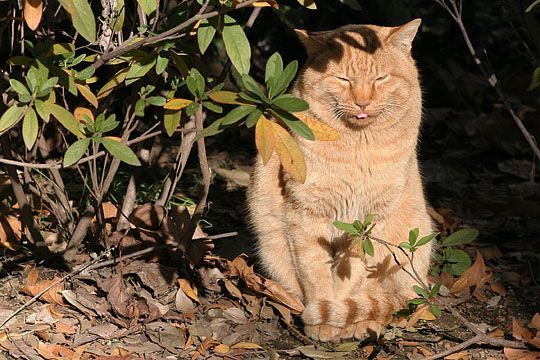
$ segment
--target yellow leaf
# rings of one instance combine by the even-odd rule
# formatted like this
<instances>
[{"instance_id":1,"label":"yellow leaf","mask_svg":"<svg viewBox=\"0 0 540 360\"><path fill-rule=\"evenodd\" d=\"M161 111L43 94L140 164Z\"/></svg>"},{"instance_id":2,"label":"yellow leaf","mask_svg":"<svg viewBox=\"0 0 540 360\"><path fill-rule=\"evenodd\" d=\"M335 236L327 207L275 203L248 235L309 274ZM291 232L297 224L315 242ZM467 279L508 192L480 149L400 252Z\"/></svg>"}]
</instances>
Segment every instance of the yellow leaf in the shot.
<instances>
[{"instance_id":1,"label":"yellow leaf","mask_svg":"<svg viewBox=\"0 0 540 360\"><path fill-rule=\"evenodd\" d=\"M263 163L266 164L272 156L274 148L274 133L272 127L271 122L262 115L261 116L256 125L255 132L255 140L256 146L259 152L262 157Z\"/></svg>"},{"instance_id":2,"label":"yellow leaf","mask_svg":"<svg viewBox=\"0 0 540 360\"><path fill-rule=\"evenodd\" d=\"M316 140L323 141L334 141L339 139L340 137L339 133L334 129L328 125L324 123L314 119L304 114L298 114L298 113L294 115L305 123L312 131L314 135Z\"/></svg>"},{"instance_id":3,"label":"yellow leaf","mask_svg":"<svg viewBox=\"0 0 540 360\"><path fill-rule=\"evenodd\" d=\"M225 344L219 344L221 345L217 345L214 349L215 352L220 353L228 353L230 350L230 346Z\"/></svg>"},{"instance_id":4,"label":"yellow leaf","mask_svg":"<svg viewBox=\"0 0 540 360\"><path fill-rule=\"evenodd\" d=\"M296 142L293 138L283 127L276 123L270 121L274 134L274 146L278 155L279 155L281 163L286 172L290 174L295 181L302 183L304 183L306 178L306 165L304 155Z\"/></svg>"},{"instance_id":5,"label":"yellow leaf","mask_svg":"<svg viewBox=\"0 0 540 360\"><path fill-rule=\"evenodd\" d=\"M429 304L423 304L414 312L410 318L407 323L406 328L410 328L416 324L418 320L435 320L436 316L432 314L429 308Z\"/></svg>"},{"instance_id":6,"label":"yellow leaf","mask_svg":"<svg viewBox=\"0 0 540 360\"><path fill-rule=\"evenodd\" d=\"M176 98L170 100L164 105L164 109L173 110L179 110L184 108L191 104L193 101L186 99Z\"/></svg>"},{"instance_id":7,"label":"yellow leaf","mask_svg":"<svg viewBox=\"0 0 540 360\"><path fill-rule=\"evenodd\" d=\"M247 342L240 342L230 347L233 349L261 349L263 348L259 345L255 343Z\"/></svg>"},{"instance_id":8,"label":"yellow leaf","mask_svg":"<svg viewBox=\"0 0 540 360\"><path fill-rule=\"evenodd\" d=\"M74 111L74 116L77 120L78 121L82 123L87 123L87 121L85 117L85 115L89 117L92 122L94 122L94 116L91 110L85 107L76 107Z\"/></svg>"},{"instance_id":9,"label":"yellow leaf","mask_svg":"<svg viewBox=\"0 0 540 360\"><path fill-rule=\"evenodd\" d=\"M223 104L242 104L242 103L238 101L238 94L234 92L230 91L212 91L214 92L209 92L208 95L213 101Z\"/></svg>"},{"instance_id":10,"label":"yellow leaf","mask_svg":"<svg viewBox=\"0 0 540 360\"><path fill-rule=\"evenodd\" d=\"M29 28L34 31L37 29L41 20L43 11L43 0L24 0L23 5L23 16L26 23Z\"/></svg>"},{"instance_id":11,"label":"yellow leaf","mask_svg":"<svg viewBox=\"0 0 540 360\"><path fill-rule=\"evenodd\" d=\"M279 10L279 4L274 0L268 0L264 1L257 1L252 5L255 7L268 7L270 6L277 10Z\"/></svg>"},{"instance_id":12,"label":"yellow leaf","mask_svg":"<svg viewBox=\"0 0 540 360\"><path fill-rule=\"evenodd\" d=\"M200 303L200 301L198 297L198 290L196 287L192 287L189 281L181 278L182 279L178 279L178 283L180 287L185 294L187 296L193 300L199 303Z\"/></svg>"},{"instance_id":13,"label":"yellow leaf","mask_svg":"<svg viewBox=\"0 0 540 360\"><path fill-rule=\"evenodd\" d=\"M126 77L129 70L129 67L122 69L115 74L99 91L97 95L97 99L100 100L103 98L107 97L114 89L124 81Z\"/></svg>"},{"instance_id":14,"label":"yellow leaf","mask_svg":"<svg viewBox=\"0 0 540 360\"><path fill-rule=\"evenodd\" d=\"M85 85L76 83L75 85L80 92L83 97L87 100L96 108L98 107L98 100L96 97L92 92L88 85Z\"/></svg>"},{"instance_id":15,"label":"yellow leaf","mask_svg":"<svg viewBox=\"0 0 540 360\"><path fill-rule=\"evenodd\" d=\"M312 10L316 10L317 8L316 4L314 0L297 0L301 5L307 8Z\"/></svg>"}]
</instances>

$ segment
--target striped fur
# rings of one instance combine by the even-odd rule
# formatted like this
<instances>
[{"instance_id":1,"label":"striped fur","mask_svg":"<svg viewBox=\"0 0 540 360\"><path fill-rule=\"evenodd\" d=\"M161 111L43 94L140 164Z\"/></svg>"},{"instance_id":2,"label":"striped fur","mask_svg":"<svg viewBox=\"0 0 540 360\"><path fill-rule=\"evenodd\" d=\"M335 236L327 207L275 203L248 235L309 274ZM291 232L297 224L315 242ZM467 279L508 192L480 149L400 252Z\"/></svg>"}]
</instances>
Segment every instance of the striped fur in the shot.
<instances>
[{"instance_id":1,"label":"striped fur","mask_svg":"<svg viewBox=\"0 0 540 360\"><path fill-rule=\"evenodd\" d=\"M362 338L367 333L378 333L405 301L414 296L412 289L413 281L395 264L392 254L384 247L375 244L375 257L360 258L352 252L349 240L331 224L335 220L350 222L370 214L378 214L373 235L395 244L406 241L409 230L418 227L422 236L432 232L431 221L427 213L416 153L421 117L421 93L417 69L410 55L410 45L420 23L416 21L397 28L352 25L319 34L299 33L308 50L309 58L292 91L310 104L309 115L328 124L339 132L340 139L332 142L310 141L296 137L306 157L307 177L303 184L293 181L283 170L275 153L265 166L258 157L248 194L248 203L252 225L258 240L259 258L268 275L279 282L300 298L306 306L302 317L307 335L315 339L336 341L348 337ZM415 269L427 280L431 246L425 246L415 254ZM354 115L365 111L370 117L362 120ZM406 258L399 254L400 262L406 265Z\"/></svg>"}]
</instances>

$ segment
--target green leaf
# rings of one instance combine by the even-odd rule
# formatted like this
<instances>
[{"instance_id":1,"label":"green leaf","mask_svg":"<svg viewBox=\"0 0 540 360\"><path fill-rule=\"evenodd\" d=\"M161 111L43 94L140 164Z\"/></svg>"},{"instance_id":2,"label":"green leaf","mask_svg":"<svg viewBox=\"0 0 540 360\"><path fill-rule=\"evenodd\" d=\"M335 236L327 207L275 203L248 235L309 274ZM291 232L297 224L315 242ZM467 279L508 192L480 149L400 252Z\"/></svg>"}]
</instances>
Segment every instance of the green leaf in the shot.
<instances>
[{"instance_id":1,"label":"green leaf","mask_svg":"<svg viewBox=\"0 0 540 360\"><path fill-rule=\"evenodd\" d=\"M408 240L411 245L415 245L417 239L419 234L419 229L417 228L414 229L409 231L409 235Z\"/></svg>"},{"instance_id":2,"label":"green leaf","mask_svg":"<svg viewBox=\"0 0 540 360\"><path fill-rule=\"evenodd\" d=\"M156 66L155 70L157 75L159 75L164 72L167 67L169 62L169 58L158 55L157 58L156 62Z\"/></svg>"},{"instance_id":3,"label":"green leaf","mask_svg":"<svg viewBox=\"0 0 540 360\"><path fill-rule=\"evenodd\" d=\"M125 16L125 4L124 0L116 0L115 12L116 11L118 15L113 24L113 29L115 33L117 33L121 31L123 27Z\"/></svg>"},{"instance_id":4,"label":"green leaf","mask_svg":"<svg viewBox=\"0 0 540 360\"><path fill-rule=\"evenodd\" d=\"M73 25L83 38L92 43L96 41L96 24L95 17L87 0L59 0L59 1L71 18Z\"/></svg>"},{"instance_id":5,"label":"green leaf","mask_svg":"<svg viewBox=\"0 0 540 360\"><path fill-rule=\"evenodd\" d=\"M336 221L333 222L333 224L336 228L345 232L352 235L356 235L358 234L358 230L353 226L355 225L336 220Z\"/></svg>"},{"instance_id":6,"label":"green leaf","mask_svg":"<svg viewBox=\"0 0 540 360\"><path fill-rule=\"evenodd\" d=\"M10 79L9 82L11 86L11 87L17 94L21 95L25 95L29 96L31 95L27 88L19 81L14 79Z\"/></svg>"},{"instance_id":7,"label":"green leaf","mask_svg":"<svg viewBox=\"0 0 540 360\"><path fill-rule=\"evenodd\" d=\"M116 115L112 114L105 119L104 118L104 114L101 114L97 117L95 125L96 128L96 132L106 133L106 132L114 130L119 124L119 123L116 119ZM98 119L102 120L98 122Z\"/></svg>"},{"instance_id":8,"label":"green leaf","mask_svg":"<svg viewBox=\"0 0 540 360\"><path fill-rule=\"evenodd\" d=\"M152 96L145 99L148 104L155 106L159 106L161 107L165 105L167 101L163 96Z\"/></svg>"},{"instance_id":9,"label":"green leaf","mask_svg":"<svg viewBox=\"0 0 540 360\"><path fill-rule=\"evenodd\" d=\"M113 138L109 137L101 137L101 142L108 152L115 157L128 164L136 166L140 166L141 164L134 152L125 144Z\"/></svg>"},{"instance_id":10,"label":"green leaf","mask_svg":"<svg viewBox=\"0 0 540 360\"><path fill-rule=\"evenodd\" d=\"M18 106L13 106L8 108L0 118L0 133L4 132L16 124L20 120L23 113L26 107Z\"/></svg>"},{"instance_id":11,"label":"green leaf","mask_svg":"<svg viewBox=\"0 0 540 360\"><path fill-rule=\"evenodd\" d=\"M357 0L340 0L342 4L344 4L350 7L351 9L359 11L363 9L362 8L360 4L359 4Z\"/></svg>"},{"instance_id":12,"label":"green leaf","mask_svg":"<svg viewBox=\"0 0 540 360\"><path fill-rule=\"evenodd\" d=\"M69 146L64 155L63 164L65 168L72 165L79 161L85 153L88 148L89 144L90 144L91 138L85 138L75 142Z\"/></svg>"},{"instance_id":13,"label":"green leaf","mask_svg":"<svg viewBox=\"0 0 540 360\"><path fill-rule=\"evenodd\" d=\"M36 113L32 107L29 107L26 112L25 117L24 115L22 130L23 140L28 150L32 148L35 143L39 130L39 126L37 117Z\"/></svg>"},{"instance_id":14,"label":"green leaf","mask_svg":"<svg viewBox=\"0 0 540 360\"><path fill-rule=\"evenodd\" d=\"M262 111L258 109L255 109L246 119L246 125L249 129L250 128L256 125L256 124L262 115Z\"/></svg>"},{"instance_id":15,"label":"green leaf","mask_svg":"<svg viewBox=\"0 0 540 360\"><path fill-rule=\"evenodd\" d=\"M197 38L198 44L201 54L205 55L204 54L212 41L216 33L216 28L214 25L214 21L210 21L207 19L201 20L201 22L197 31Z\"/></svg>"},{"instance_id":16,"label":"green leaf","mask_svg":"<svg viewBox=\"0 0 540 360\"><path fill-rule=\"evenodd\" d=\"M537 87L540 86L540 67L537 67L534 71L532 75L531 81L527 89L528 91L532 91L533 90Z\"/></svg>"},{"instance_id":17,"label":"green leaf","mask_svg":"<svg viewBox=\"0 0 540 360\"><path fill-rule=\"evenodd\" d=\"M62 125L62 126L75 135L80 138L84 137L82 133L80 132L79 127L79 123L71 113L67 110L59 105L46 102L45 105L45 109L57 119Z\"/></svg>"},{"instance_id":18,"label":"green leaf","mask_svg":"<svg viewBox=\"0 0 540 360\"><path fill-rule=\"evenodd\" d=\"M307 102L294 96L290 94L285 94L280 96L279 96L272 101L272 104L277 106L282 109L289 112L301 112L306 110L310 107Z\"/></svg>"},{"instance_id":19,"label":"green leaf","mask_svg":"<svg viewBox=\"0 0 540 360\"><path fill-rule=\"evenodd\" d=\"M412 299L408 301L408 304L417 305L418 305L422 304L426 302L426 299L422 298L414 298L416 299Z\"/></svg>"},{"instance_id":20,"label":"green leaf","mask_svg":"<svg viewBox=\"0 0 540 360\"><path fill-rule=\"evenodd\" d=\"M411 243L405 242L403 242L398 245L401 248L409 250L413 247L409 244Z\"/></svg>"},{"instance_id":21,"label":"green leaf","mask_svg":"<svg viewBox=\"0 0 540 360\"><path fill-rule=\"evenodd\" d=\"M82 81L86 80L92 76L95 72L95 68L93 66L89 66L82 70L83 71L78 72L77 79Z\"/></svg>"},{"instance_id":22,"label":"green leaf","mask_svg":"<svg viewBox=\"0 0 540 360\"><path fill-rule=\"evenodd\" d=\"M428 298L428 294L426 290L423 288L417 285L414 285L413 288L414 292L423 298Z\"/></svg>"},{"instance_id":23,"label":"green leaf","mask_svg":"<svg viewBox=\"0 0 540 360\"><path fill-rule=\"evenodd\" d=\"M155 0L137 0L137 1L143 10L146 15L151 15L156 11L157 7L157 1Z\"/></svg>"},{"instance_id":24,"label":"green leaf","mask_svg":"<svg viewBox=\"0 0 540 360\"><path fill-rule=\"evenodd\" d=\"M347 352L349 353L356 350L358 347L360 343L356 341L352 341L354 342L350 342L339 344L341 345L336 346L335 351L338 352Z\"/></svg>"},{"instance_id":25,"label":"green leaf","mask_svg":"<svg viewBox=\"0 0 540 360\"><path fill-rule=\"evenodd\" d=\"M297 118L293 115L285 111L277 109L271 109L272 114L273 114L281 120L294 132L300 136L309 140L314 140L315 138L313 133L311 129L303 122Z\"/></svg>"},{"instance_id":26,"label":"green leaf","mask_svg":"<svg viewBox=\"0 0 540 360\"><path fill-rule=\"evenodd\" d=\"M186 84L188 88L189 91L196 97L200 98L204 92L205 88L205 82L204 78L201 74L196 68L192 68L189 73L188 77L186 79Z\"/></svg>"},{"instance_id":27,"label":"green leaf","mask_svg":"<svg viewBox=\"0 0 540 360\"><path fill-rule=\"evenodd\" d=\"M134 115L138 117L144 117L144 112L146 105L144 100L142 99L138 99L135 105L134 111Z\"/></svg>"},{"instance_id":28,"label":"green leaf","mask_svg":"<svg viewBox=\"0 0 540 360\"><path fill-rule=\"evenodd\" d=\"M230 125L237 122L251 113L256 109L254 106L242 105L235 108L222 118L222 124L226 126L226 125Z\"/></svg>"},{"instance_id":29,"label":"green leaf","mask_svg":"<svg viewBox=\"0 0 540 360\"><path fill-rule=\"evenodd\" d=\"M429 298L431 298L437 295L439 292L441 285L441 283L436 283L431 289L429 294Z\"/></svg>"},{"instance_id":30,"label":"green leaf","mask_svg":"<svg viewBox=\"0 0 540 360\"><path fill-rule=\"evenodd\" d=\"M437 318L441 316L442 312L439 305L437 304L430 304L430 311L433 315L437 317Z\"/></svg>"},{"instance_id":31,"label":"green leaf","mask_svg":"<svg viewBox=\"0 0 540 360\"><path fill-rule=\"evenodd\" d=\"M453 275L458 276L460 275L471 266L472 261L468 254L462 250L451 248L447 248L443 250L443 255L445 263L443 270Z\"/></svg>"},{"instance_id":32,"label":"green leaf","mask_svg":"<svg viewBox=\"0 0 540 360\"><path fill-rule=\"evenodd\" d=\"M223 118L215 121L210 125L202 130L202 131L198 133L194 140L195 141L196 141L204 137L212 136L221 133L224 129L221 127Z\"/></svg>"},{"instance_id":33,"label":"green leaf","mask_svg":"<svg viewBox=\"0 0 540 360\"><path fill-rule=\"evenodd\" d=\"M251 47L247 38L241 26L233 18L228 15L224 15L224 25L222 35L226 51L235 69L241 74L245 74L249 73L251 56Z\"/></svg>"},{"instance_id":34,"label":"green leaf","mask_svg":"<svg viewBox=\"0 0 540 360\"><path fill-rule=\"evenodd\" d=\"M39 87L39 90L36 95L37 97L41 98L49 95L51 91L58 82L59 78L57 77L52 77L48 79Z\"/></svg>"},{"instance_id":35,"label":"green leaf","mask_svg":"<svg viewBox=\"0 0 540 360\"><path fill-rule=\"evenodd\" d=\"M540 0L537 0L535 1L527 7L526 12L527 13L533 10L533 9L539 5L540 5Z\"/></svg>"},{"instance_id":36,"label":"green leaf","mask_svg":"<svg viewBox=\"0 0 540 360\"><path fill-rule=\"evenodd\" d=\"M439 233L432 233L432 234L422 237L421 239L416 242L415 246L418 247L422 246L432 241L438 234Z\"/></svg>"},{"instance_id":37,"label":"green leaf","mask_svg":"<svg viewBox=\"0 0 540 360\"><path fill-rule=\"evenodd\" d=\"M274 85L275 79L280 77L283 71L283 62L281 57L279 53L275 52L268 60L266 64L265 73L265 81L266 87L270 90Z\"/></svg>"},{"instance_id":38,"label":"green leaf","mask_svg":"<svg viewBox=\"0 0 540 360\"><path fill-rule=\"evenodd\" d=\"M243 74L242 77L242 82L247 91L255 95L259 98L261 99L265 98L265 95L259 87L257 83L252 77L247 74Z\"/></svg>"},{"instance_id":39,"label":"green leaf","mask_svg":"<svg viewBox=\"0 0 540 360\"><path fill-rule=\"evenodd\" d=\"M165 110L164 117L164 127L168 136L171 137L174 133L174 132L179 125L181 120L181 110Z\"/></svg>"},{"instance_id":40,"label":"green leaf","mask_svg":"<svg viewBox=\"0 0 540 360\"><path fill-rule=\"evenodd\" d=\"M359 220L356 220L353 222L353 226L359 231L357 232L362 232L364 231L364 227L363 222L362 224Z\"/></svg>"},{"instance_id":41,"label":"green leaf","mask_svg":"<svg viewBox=\"0 0 540 360\"><path fill-rule=\"evenodd\" d=\"M363 243L362 247L363 247L364 252L370 256L374 256L374 249L372 241L368 238L366 236L366 238Z\"/></svg>"},{"instance_id":42,"label":"green leaf","mask_svg":"<svg viewBox=\"0 0 540 360\"><path fill-rule=\"evenodd\" d=\"M203 107L204 107L213 112L221 114L223 112L223 108L220 106L212 102L208 101L205 101L202 103Z\"/></svg>"},{"instance_id":43,"label":"green leaf","mask_svg":"<svg viewBox=\"0 0 540 360\"><path fill-rule=\"evenodd\" d=\"M367 227L372 224L374 219L377 216L374 214L367 214L364 219L363 224L364 227Z\"/></svg>"},{"instance_id":44,"label":"green leaf","mask_svg":"<svg viewBox=\"0 0 540 360\"><path fill-rule=\"evenodd\" d=\"M34 103L35 109L38 115L46 122L50 121L49 120L50 114L46 108L45 109L45 104L42 100L36 99Z\"/></svg>"},{"instance_id":45,"label":"green leaf","mask_svg":"<svg viewBox=\"0 0 540 360\"><path fill-rule=\"evenodd\" d=\"M271 91L269 91L269 97L272 98L275 96L281 95L287 89L294 78L296 74L298 67L298 62L295 60L288 64L281 74L278 78L274 79L274 83L275 85Z\"/></svg>"},{"instance_id":46,"label":"green leaf","mask_svg":"<svg viewBox=\"0 0 540 360\"><path fill-rule=\"evenodd\" d=\"M130 67L125 80L125 84L128 85L135 82L140 79L149 72L156 63L156 57L150 57L145 59L141 62L136 62Z\"/></svg>"},{"instance_id":47,"label":"green leaf","mask_svg":"<svg viewBox=\"0 0 540 360\"><path fill-rule=\"evenodd\" d=\"M461 229L442 240L442 246L452 246L471 243L473 241L478 237L479 231L475 229Z\"/></svg>"}]
</instances>

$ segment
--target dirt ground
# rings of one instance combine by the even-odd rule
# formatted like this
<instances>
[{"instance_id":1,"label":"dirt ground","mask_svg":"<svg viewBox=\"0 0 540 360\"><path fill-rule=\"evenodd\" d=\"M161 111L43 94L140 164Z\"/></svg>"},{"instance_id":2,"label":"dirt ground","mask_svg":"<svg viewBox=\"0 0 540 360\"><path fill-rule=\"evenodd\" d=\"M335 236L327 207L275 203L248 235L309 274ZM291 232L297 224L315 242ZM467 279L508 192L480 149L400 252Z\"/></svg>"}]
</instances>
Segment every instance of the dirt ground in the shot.
<instances>
[{"instance_id":1,"label":"dirt ground","mask_svg":"<svg viewBox=\"0 0 540 360\"><path fill-rule=\"evenodd\" d=\"M37 265L22 252L6 251L1 260L0 285L0 323L4 322L21 306L28 305L0 328L0 359L275 359L328 358L413 359L437 354L475 335L447 310L437 320L421 321L405 329L402 321L390 326L377 341L370 343L314 344L303 336L298 316L301 305L259 273L253 250L254 241L245 222L245 187L249 179L249 168L254 151L247 134L239 133L240 141L210 140L212 166L215 176L202 229L208 235L238 232L235 236L213 240L212 254L199 261L210 245L209 241L197 240L196 253L186 259L163 242L153 220L142 219L143 229L133 229L127 234L111 234L109 240L123 249L120 256L109 262L98 254L91 258L81 258L80 266L90 266L79 272L64 268L54 261ZM540 330L540 306L540 188L532 159L516 130L510 127L498 131L485 131L506 115L501 108L481 117L449 109L428 109L419 152L427 193L436 222L442 231L453 231L463 227L480 229L480 238L463 249L476 261L483 260L481 272L487 278L477 286L468 287L458 295L450 293L458 278L444 279L446 293L441 302L461 304L451 306L477 328L494 338L521 341L529 350L517 350L494 345L477 344L449 355L445 359L540 359L540 354L533 349L539 342L536 332ZM158 246L152 253L140 254L141 249ZM195 198L197 194L189 188L184 195ZM29 303L34 295L41 295L37 301ZM71 272L72 277L57 281Z\"/></svg>"}]
</instances>

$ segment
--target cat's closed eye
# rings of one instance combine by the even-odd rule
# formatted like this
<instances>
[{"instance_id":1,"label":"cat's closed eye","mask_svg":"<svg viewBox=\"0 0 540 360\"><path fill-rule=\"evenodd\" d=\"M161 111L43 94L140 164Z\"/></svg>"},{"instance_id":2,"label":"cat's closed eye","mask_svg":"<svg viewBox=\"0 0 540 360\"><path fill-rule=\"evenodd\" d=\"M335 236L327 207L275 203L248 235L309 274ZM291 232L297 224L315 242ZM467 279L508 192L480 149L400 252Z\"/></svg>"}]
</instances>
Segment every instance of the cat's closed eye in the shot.
<instances>
[{"instance_id":1,"label":"cat's closed eye","mask_svg":"<svg viewBox=\"0 0 540 360\"><path fill-rule=\"evenodd\" d=\"M390 75L383 75L378 77L374 80L377 81L382 81L386 80L389 76Z\"/></svg>"},{"instance_id":2,"label":"cat's closed eye","mask_svg":"<svg viewBox=\"0 0 540 360\"><path fill-rule=\"evenodd\" d=\"M341 76L334 76L336 79L342 82L350 83L350 80L348 78Z\"/></svg>"}]
</instances>

